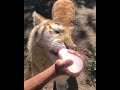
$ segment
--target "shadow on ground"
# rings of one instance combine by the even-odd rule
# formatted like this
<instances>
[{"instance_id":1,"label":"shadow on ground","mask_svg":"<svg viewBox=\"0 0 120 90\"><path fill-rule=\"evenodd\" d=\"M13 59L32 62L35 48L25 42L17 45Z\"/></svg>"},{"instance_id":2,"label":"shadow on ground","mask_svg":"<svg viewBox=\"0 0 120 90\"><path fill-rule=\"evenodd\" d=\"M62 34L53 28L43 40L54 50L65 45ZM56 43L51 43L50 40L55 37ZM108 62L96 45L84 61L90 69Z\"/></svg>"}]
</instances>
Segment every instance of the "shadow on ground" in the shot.
<instances>
[{"instance_id":1,"label":"shadow on ground","mask_svg":"<svg viewBox=\"0 0 120 90\"><path fill-rule=\"evenodd\" d=\"M68 90L78 90L78 86L76 78L72 77L71 77L67 80L69 85L69 86ZM53 90L58 90L56 88L55 81L54 83Z\"/></svg>"},{"instance_id":2,"label":"shadow on ground","mask_svg":"<svg viewBox=\"0 0 120 90\"><path fill-rule=\"evenodd\" d=\"M76 3L78 7L81 7L82 5L86 7L87 8L93 9L96 4L96 0L75 0L75 4Z\"/></svg>"}]
</instances>

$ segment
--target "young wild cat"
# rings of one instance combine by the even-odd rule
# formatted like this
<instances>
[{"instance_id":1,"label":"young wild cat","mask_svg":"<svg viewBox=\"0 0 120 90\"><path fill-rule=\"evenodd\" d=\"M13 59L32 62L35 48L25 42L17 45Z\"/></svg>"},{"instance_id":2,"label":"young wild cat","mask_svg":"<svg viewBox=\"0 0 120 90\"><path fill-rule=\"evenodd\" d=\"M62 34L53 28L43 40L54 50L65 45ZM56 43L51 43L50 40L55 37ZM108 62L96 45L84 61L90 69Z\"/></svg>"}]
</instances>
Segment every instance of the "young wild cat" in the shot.
<instances>
[{"instance_id":1,"label":"young wild cat","mask_svg":"<svg viewBox=\"0 0 120 90\"><path fill-rule=\"evenodd\" d=\"M72 34L74 30L74 28L73 24L75 12L74 9L74 5L72 0L57 0L54 5L52 11L52 21L51 19L47 19L40 15L34 11L33 16L33 24L34 26L31 32L29 37L28 44L29 55L31 56L32 62L32 72L33 76L45 70L51 66L58 58L57 51L58 48L65 47L72 49L76 48L72 38ZM60 76L55 78L56 84L56 86L57 90L66 90L68 87L67 81L68 77L69 76L63 75Z\"/></svg>"}]
</instances>

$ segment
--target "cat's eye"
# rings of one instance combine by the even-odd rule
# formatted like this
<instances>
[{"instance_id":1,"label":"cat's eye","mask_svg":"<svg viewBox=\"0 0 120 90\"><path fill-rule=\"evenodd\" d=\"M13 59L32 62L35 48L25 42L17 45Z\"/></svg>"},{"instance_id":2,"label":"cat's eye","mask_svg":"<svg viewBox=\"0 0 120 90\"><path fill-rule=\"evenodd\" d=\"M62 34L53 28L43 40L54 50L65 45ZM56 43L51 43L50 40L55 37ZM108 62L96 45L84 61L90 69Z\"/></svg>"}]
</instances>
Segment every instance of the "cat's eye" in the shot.
<instances>
[{"instance_id":1,"label":"cat's eye","mask_svg":"<svg viewBox=\"0 0 120 90\"><path fill-rule=\"evenodd\" d=\"M57 22L55 24L59 25L61 24Z\"/></svg>"},{"instance_id":2,"label":"cat's eye","mask_svg":"<svg viewBox=\"0 0 120 90\"><path fill-rule=\"evenodd\" d=\"M63 33L65 31L63 30L54 30L54 31L56 34Z\"/></svg>"},{"instance_id":3,"label":"cat's eye","mask_svg":"<svg viewBox=\"0 0 120 90\"><path fill-rule=\"evenodd\" d=\"M58 34L60 33L60 30L54 30L55 33Z\"/></svg>"}]
</instances>

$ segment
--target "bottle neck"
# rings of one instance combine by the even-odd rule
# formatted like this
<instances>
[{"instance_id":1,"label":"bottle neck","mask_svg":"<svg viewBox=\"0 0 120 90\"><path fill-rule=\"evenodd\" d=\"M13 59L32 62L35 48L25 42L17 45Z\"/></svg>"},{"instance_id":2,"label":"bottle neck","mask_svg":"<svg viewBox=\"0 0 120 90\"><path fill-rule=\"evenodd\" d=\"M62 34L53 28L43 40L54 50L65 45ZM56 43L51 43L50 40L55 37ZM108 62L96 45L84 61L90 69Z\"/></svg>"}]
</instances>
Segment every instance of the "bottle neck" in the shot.
<instances>
[{"instance_id":1,"label":"bottle neck","mask_svg":"<svg viewBox=\"0 0 120 90\"><path fill-rule=\"evenodd\" d=\"M58 54L60 50L64 48L59 48L57 51Z\"/></svg>"}]
</instances>

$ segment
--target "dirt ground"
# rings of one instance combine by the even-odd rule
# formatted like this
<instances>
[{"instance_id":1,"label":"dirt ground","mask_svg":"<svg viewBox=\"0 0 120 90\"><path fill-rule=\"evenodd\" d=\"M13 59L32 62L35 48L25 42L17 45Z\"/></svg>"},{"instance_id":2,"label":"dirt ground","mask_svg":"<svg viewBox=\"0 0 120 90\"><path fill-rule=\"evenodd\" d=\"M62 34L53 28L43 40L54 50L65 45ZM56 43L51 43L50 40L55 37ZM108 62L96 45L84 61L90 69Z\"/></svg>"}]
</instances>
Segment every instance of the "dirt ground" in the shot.
<instances>
[{"instance_id":1,"label":"dirt ground","mask_svg":"<svg viewBox=\"0 0 120 90\"><path fill-rule=\"evenodd\" d=\"M86 61L86 66L83 72L80 76L76 78L70 77L68 80L68 82L70 86L68 90L96 90L96 0L74 0L75 5L76 9L76 14L75 18L76 18L74 25L75 23L75 34L74 32L75 37L74 37L76 45L77 45L77 51L78 51L84 54ZM52 7L55 1L56 0L24 0L24 77L26 77L31 71L30 65L30 61L27 57L26 59L28 52L26 46L28 40L29 34L32 28L33 28L32 23L32 18L31 13L32 15L33 11L37 11L40 14L47 18L51 18L51 13ZM44 90L55 90L55 83L52 82L54 81L50 81L44 88Z\"/></svg>"}]
</instances>

